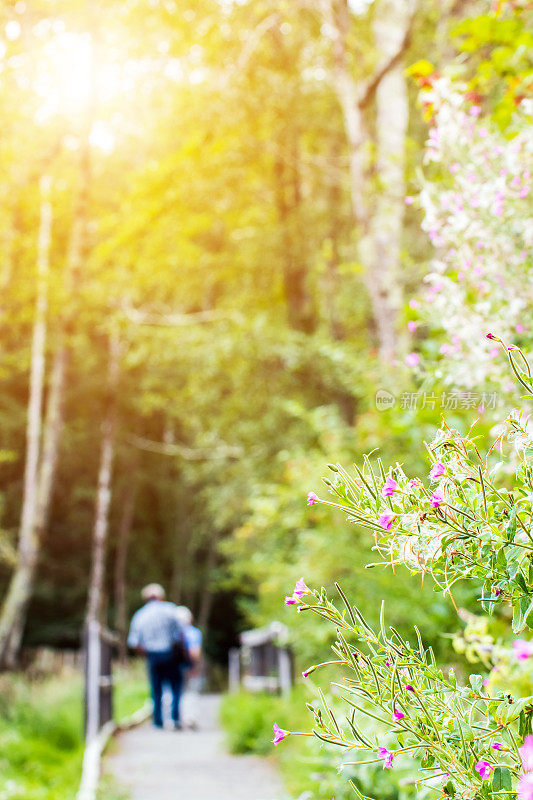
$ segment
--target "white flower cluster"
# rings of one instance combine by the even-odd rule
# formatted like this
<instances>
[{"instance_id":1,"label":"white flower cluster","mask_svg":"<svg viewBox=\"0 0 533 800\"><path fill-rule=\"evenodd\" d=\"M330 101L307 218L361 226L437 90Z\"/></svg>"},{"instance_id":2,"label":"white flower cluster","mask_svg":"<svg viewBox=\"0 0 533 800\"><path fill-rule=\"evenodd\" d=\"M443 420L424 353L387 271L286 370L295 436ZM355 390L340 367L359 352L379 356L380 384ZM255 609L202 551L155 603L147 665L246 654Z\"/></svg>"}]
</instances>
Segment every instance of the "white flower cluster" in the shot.
<instances>
[{"instance_id":1,"label":"white flower cluster","mask_svg":"<svg viewBox=\"0 0 533 800\"><path fill-rule=\"evenodd\" d=\"M482 117L480 107L471 104L456 86L439 78L423 98L435 114L426 147L425 160L432 177L424 181L419 200L425 213L423 226L436 250L425 281L422 315L433 325L436 319L444 332L444 340L440 347L439 371L446 383L468 388L484 386L488 383L510 390L513 385L501 368L501 348L484 337L490 331L508 343L518 342L527 350L533 342L532 316L533 290L531 248L533 241L532 177L530 172L533 162L533 126L523 110L518 132L509 139L490 120Z\"/></svg>"}]
</instances>

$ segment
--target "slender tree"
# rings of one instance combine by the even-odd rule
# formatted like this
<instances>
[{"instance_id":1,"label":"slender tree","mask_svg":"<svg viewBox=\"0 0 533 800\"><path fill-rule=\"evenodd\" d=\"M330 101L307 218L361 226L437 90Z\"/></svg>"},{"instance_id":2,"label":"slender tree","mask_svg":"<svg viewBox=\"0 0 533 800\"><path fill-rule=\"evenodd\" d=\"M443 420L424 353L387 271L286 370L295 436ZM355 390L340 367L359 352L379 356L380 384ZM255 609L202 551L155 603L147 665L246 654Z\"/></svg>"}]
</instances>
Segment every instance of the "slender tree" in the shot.
<instances>
[{"instance_id":1,"label":"slender tree","mask_svg":"<svg viewBox=\"0 0 533 800\"><path fill-rule=\"evenodd\" d=\"M18 650L26 607L31 594L38 553L38 541L35 529L35 515L38 499L40 446L42 427L42 411L45 373L45 351L46 347L50 252L52 221L52 207L50 199L51 180L49 176L43 176L40 183L41 198L40 209L40 222L37 249L37 284L30 367L29 400L27 410L26 443L26 455L21 519L19 532L17 562L3 606L0 618L0 667L12 667Z\"/></svg>"},{"instance_id":2,"label":"slender tree","mask_svg":"<svg viewBox=\"0 0 533 800\"><path fill-rule=\"evenodd\" d=\"M109 342L109 351L107 385L107 399L105 416L102 425L102 435L100 461L96 499L92 543L92 564L90 577L86 621L101 620L104 602L104 589L107 543L109 528L109 515L112 491L113 464L115 452L115 438L117 419L117 396L119 373L120 344L116 336L111 336Z\"/></svg>"}]
</instances>

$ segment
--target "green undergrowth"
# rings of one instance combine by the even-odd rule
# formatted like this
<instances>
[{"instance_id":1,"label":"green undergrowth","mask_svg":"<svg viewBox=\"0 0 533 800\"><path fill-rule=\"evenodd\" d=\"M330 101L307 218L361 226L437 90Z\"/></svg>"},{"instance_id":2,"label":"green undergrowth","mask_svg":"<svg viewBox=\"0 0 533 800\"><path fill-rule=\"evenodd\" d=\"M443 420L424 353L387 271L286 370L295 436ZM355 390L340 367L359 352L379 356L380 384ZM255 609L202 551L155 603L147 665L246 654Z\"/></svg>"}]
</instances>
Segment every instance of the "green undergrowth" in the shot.
<instances>
[{"instance_id":1,"label":"green undergrowth","mask_svg":"<svg viewBox=\"0 0 533 800\"><path fill-rule=\"evenodd\" d=\"M0 675L0 800L68 800L75 797L79 783L83 753L82 723L83 713L82 703L83 689L82 678L78 672L69 670L58 676L32 681L23 675ZM115 671L115 718L119 719L131 713L144 704L146 697L145 678L140 665L135 664L131 669Z\"/></svg>"},{"instance_id":2,"label":"green undergrowth","mask_svg":"<svg viewBox=\"0 0 533 800\"><path fill-rule=\"evenodd\" d=\"M408 780L408 763L403 764L399 758L395 764L394 776L382 768L382 762L361 767L345 766L341 769L341 761L356 760L355 754L348 754L313 737L290 736L274 748L272 726L275 721L282 729L310 731L311 717L305 706L306 702L316 702L316 690L310 681L308 686L298 685L287 698L264 694L239 693L225 696L222 701L220 719L226 734L227 747L235 754L253 753L257 755L274 757L289 796L301 800L321 800L333 797L337 800L353 800L355 795L347 779L352 779L363 793L379 800L413 800L415 796L426 800L425 792L418 792Z\"/></svg>"}]
</instances>

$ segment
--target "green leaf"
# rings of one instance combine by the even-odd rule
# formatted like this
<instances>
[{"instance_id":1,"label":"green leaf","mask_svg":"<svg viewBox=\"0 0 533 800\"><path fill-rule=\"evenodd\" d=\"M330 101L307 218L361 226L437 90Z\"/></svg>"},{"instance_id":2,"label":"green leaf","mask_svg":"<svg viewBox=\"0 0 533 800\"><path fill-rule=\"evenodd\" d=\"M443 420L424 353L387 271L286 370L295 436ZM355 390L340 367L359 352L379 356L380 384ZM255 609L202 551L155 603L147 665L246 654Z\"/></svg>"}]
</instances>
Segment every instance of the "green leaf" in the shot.
<instances>
[{"instance_id":1,"label":"green leaf","mask_svg":"<svg viewBox=\"0 0 533 800\"><path fill-rule=\"evenodd\" d=\"M520 633L528 623L528 619L533 609L533 597L530 595L524 595L517 600L513 605L513 617L512 628L514 633Z\"/></svg>"},{"instance_id":2,"label":"green leaf","mask_svg":"<svg viewBox=\"0 0 533 800\"><path fill-rule=\"evenodd\" d=\"M492 787L497 792L502 790L509 791L512 789L512 784L511 773L507 767L496 767L493 774Z\"/></svg>"}]
</instances>

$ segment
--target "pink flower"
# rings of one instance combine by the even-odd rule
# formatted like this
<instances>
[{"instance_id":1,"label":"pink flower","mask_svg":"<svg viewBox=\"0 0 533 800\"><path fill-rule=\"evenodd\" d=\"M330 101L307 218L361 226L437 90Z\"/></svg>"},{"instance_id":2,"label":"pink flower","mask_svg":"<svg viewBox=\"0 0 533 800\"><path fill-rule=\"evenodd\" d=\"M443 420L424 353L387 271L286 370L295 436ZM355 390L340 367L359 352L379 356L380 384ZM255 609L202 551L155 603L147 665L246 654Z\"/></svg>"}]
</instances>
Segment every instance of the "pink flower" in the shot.
<instances>
[{"instance_id":1,"label":"pink flower","mask_svg":"<svg viewBox=\"0 0 533 800\"><path fill-rule=\"evenodd\" d=\"M385 663L386 666L389 667L391 666L391 662L388 660L386 660Z\"/></svg>"},{"instance_id":2,"label":"pink flower","mask_svg":"<svg viewBox=\"0 0 533 800\"><path fill-rule=\"evenodd\" d=\"M445 356L449 356L453 353L453 349L451 345L448 343L444 343L440 346L439 351L439 353Z\"/></svg>"},{"instance_id":3,"label":"pink flower","mask_svg":"<svg viewBox=\"0 0 533 800\"><path fill-rule=\"evenodd\" d=\"M405 718L405 714L400 711L395 709L392 714L391 718L393 722L397 722L404 718Z\"/></svg>"},{"instance_id":4,"label":"pink flower","mask_svg":"<svg viewBox=\"0 0 533 800\"><path fill-rule=\"evenodd\" d=\"M519 334L524 332L525 331L525 327L523 324L519 323L517 323L515 327L516 332L519 333Z\"/></svg>"},{"instance_id":5,"label":"pink flower","mask_svg":"<svg viewBox=\"0 0 533 800\"><path fill-rule=\"evenodd\" d=\"M521 639L518 639L513 642L513 646L514 656L519 660L525 660L533 655L533 642Z\"/></svg>"},{"instance_id":6,"label":"pink flower","mask_svg":"<svg viewBox=\"0 0 533 800\"><path fill-rule=\"evenodd\" d=\"M423 485L421 480L417 478L414 478L409 480L408 484L410 488L414 488L419 487Z\"/></svg>"},{"instance_id":7,"label":"pink flower","mask_svg":"<svg viewBox=\"0 0 533 800\"><path fill-rule=\"evenodd\" d=\"M406 684L406 690L409 691L413 692L415 691L414 687L410 684Z\"/></svg>"},{"instance_id":8,"label":"pink flower","mask_svg":"<svg viewBox=\"0 0 533 800\"><path fill-rule=\"evenodd\" d=\"M497 338L494 334L490 333L487 333L484 337L490 340L497 340Z\"/></svg>"},{"instance_id":9,"label":"pink flower","mask_svg":"<svg viewBox=\"0 0 533 800\"><path fill-rule=\"evenodd\" d=\"M406 365L410 367L415 367L419 364L420 358L419 354L415 352L412 352L406 356L405 361Z\"/></svg>"},{"instance_id":10,"label":"pink flower","mask_svg":"<svg viewBox=\"0 0 533 800\"><path fill-rule=\"evenodd\" d=\"M519 748L519 752L522 760L522 765L525 772L533 772L533 735L528 735L525 739L523 745Z\"/></svg>"},{"instance_id":11,"label":"pink flower","mask_svg":"<svg viewBox=\"0 0 533 800\"><path fill-rule=\"evenodd\" d=\"M479 116L481 113L481 107L477 105L472 105L469 111L470 116L475 117Z\"/></svg>"},{"instance_id":12,"label":"pink flower","mask_svg":"<svg viewBox=\"0 0 533 800\"><path fill-rule=\"evenodd\" d=\"M441 461L434 462L435 463L430 471L429 476L431 480L435 480L439 478L445 474L445 467Z\"/></svg>"},{"instance_id":13,"label":"pink flower","mask_svg":"<svg viewBox=\"0 0 533 800\"><path fill-rule=\"evenodd\" d=\"M398 483L389 475L386 479L381 492L382 496L385 497L392 496L398 489Z\"/></svg>"},{"instance_id":14,"label":"pink flower","mask_svg":"<svg viewBox=\"0 0 533 800\"><path fill-rule=\"evenodd\" d=\"M483 760L479 760L475 765L475 769L482 779L483 780L488 779L491 775L493 771L493 768L489 762Z\"/></svg>"},{"instance_id":15,"label":"pink flower","mask_svg":"<svg viewBox=\"0 0 533 800\"><path fill-rule=\"evenodd\" d=\"M525 199L529 195L530 191L530 187L529 186L525 186L519 191L519 196L521 199Z\"/></svg>"},{"instance_id":16,"label":"pink flower","mask_svg":"<svg viewBox=\"0 0 533 800\"><path fill-rule=\"evenodd\" d=\"M285 596L284 604L288 606L288 605L292 605L297 604L297 600L298 599L293 596Z\"/></svg>"},{"instance_id":17,"label":"pink flower","mask_svg":"<svg viewBox=\"0 0 533 800\"><path fill-rule=\"evenodd\" d=\"M431 495L430 500L430 504L433 508L437 508L441 506L444 502L443 494L437 491Z\"/></svg>"},{"instance_id":18,"label":"pink flower","mask_svg":"<svg viewBox=\"0 0 533 800\"><path fill-rule=\"evenodd\" d=\"M394 514L382 514L379 518L378 522L381 527L385 530L390 531L396 515Z\"/></svg>"},{"instance_id":19,"label":"pink flower","mask_svg":"<svg viewBox=\"0 0 533 800\"><path fill-rule=\"evenodd\" d=\"M417 327L417 322L413 320L409 320L407 324L407 329L408 327L409 332L413 333L416 331Z\"/></svg>"},{"instance_id":20,"label":"pink flower","mask_svg":"<svg viewBox=\"0 0 533 800\"><path fill-rule=\"evenodd\" d=\"M311 666L302 672L302 676L303 678L307 678L312 672L314 672L317 667L315 666L317 665L313 665Z\"/></svg>"},{"instance_id":21,"label":"pink flower","mask_svg":"<svg viewBox=\"0 0 533 800\"><path fill-rule=\"evenodd\" d=\"M414 310L416 310L420 308L420 302L415 299L411 299L409 302L409 307Z\"/></svg>"},{"instance_id":22,"label":"pink flower","mask_svg":"<svg viewBox=\"0 0 533 800\"><path fill-rule=\"evenodd\" d=\"M309 588L306 586L305 581L302 576L296 583L293 593L293 597L300 597L310 592Z\"/></svg>"},{"instance_id":23,"label":"pink flower","mask_svg":"<svg viewBox=\"0 0 533 800\"><path fill-rule=\"evenodd\" d=\"M272 741L274 745L277 745L285 738L290 735L290 732L282 729L275 722L273 726L274 738Z\"/></svg>"},{"instance_id":24,"label":"pink flower","mask_svg":"<svg viewBox=\"0 0 533 800\"><path fill-rule=\"evenodd\" d=\"M309 505L313 505L319 502L319 498L318 497L314 492L310 491L307 496L307 504Z\"/></svg>"},{"instance_id":25,"label":"pink flower","mask_svg":"<svg viewBox=\"0 0 533 800\"><path fill-rule=\"evenodd\" d=\"M517 789L517 793L519 800L533 800L533 773L530 772L520 776Z\"/></svg>"},{"instance_id":26,"label":"pink flower","mask_svg":"<svg viewBox=\"0 0 533 800\"><path fill-rule=\"evenodd\" d=\"M383 769L390 769L392 766L394 755L394 753L390 751L383 747L378 747L378 755L384 759Z\"/></svg>"},{"instance_id":27,"label":"pink flower","mask_svg":"<svg viewBox=\"0 0 533 800\"><path fill-rule=\"evenodd\" d=\"M411 196L407 195L404 199L405 204L409 206L413 204L414 198Z\"/></svg>"},{"instance_id":28,"label":"pink flower","mask_svg":"<svg viewBox=\"0 0 533 800\"><path fill-rule=\"evenodd\" d=\"M504 748L502 744L500 742L496 741L492 741L490 745L491 748L496 750L498 751L502 751Z\"/></svg>"},{"instance_id":29,"label":"pink flower","mask_svg":"<svg viewBox=\"0 0 533 800\"><path fill-rule=\"evenodd\" d=\"M493 348L492 347L488 354L491 359L493 359L498 356L499 352L499 348L497 347Z\"/></svg>"}]
</instances>

